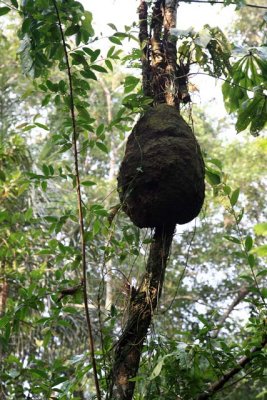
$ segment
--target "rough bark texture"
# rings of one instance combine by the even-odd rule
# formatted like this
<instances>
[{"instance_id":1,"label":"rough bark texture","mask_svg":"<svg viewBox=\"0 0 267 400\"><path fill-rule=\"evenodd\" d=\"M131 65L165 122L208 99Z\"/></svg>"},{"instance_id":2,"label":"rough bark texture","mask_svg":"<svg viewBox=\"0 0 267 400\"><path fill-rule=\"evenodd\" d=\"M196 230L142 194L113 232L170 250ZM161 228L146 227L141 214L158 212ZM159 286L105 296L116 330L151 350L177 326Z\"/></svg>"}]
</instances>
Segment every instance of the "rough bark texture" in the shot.
<instances>
[{"instance_id":1,"label":"rough bark texture","mask_svg":"<svg viewBox=\"0 0 267 400\"><path fill-rule=\"evenodd\" d=\"M137 123L128 139L125 155L122 162L118 178L119 193L122 207L134 224L141 228L146 227L154 227L169 224L184 224L195 218L199 213L203 203L205 187L204 182L204 165L199 146L191 129L179 114L175 108L165 104L161 104L145 113Z\"/></svg>"},{"instance_id":2,"label":"rough bark texture","mask_svg":"<svg viewBox=\"0 0 267 400\"><path fill-rule=\"evenodd\" d=\"M162 1L158 0L154 4L152 15L151 28L151 41L147 40L148 45L146 51L146 59L149 66L150 85L151 87L150 94L154 99L154 104L166 103L179 109L180 102L187 103L191 100L187 89L187 75L189 71L189 65L181 60L177 63L176 37L169 34L169 30L176 27L176 19L178 0ZM144 74L144 63L143 65L143 72ZM146 71L148 66L145 66ZM150 86L147 83L146 87Z\"/></svg>"},{"instance_id":3,"label":"rough bark texture","mask_svg":"<svg viewBox=\"0 0 267 400\"><path fill-rule=\"evenodd\" d=\"M167 260L175 228L175 225L156 228L153 242L151 246L145 274L139 288L132 291L129 307L127 321L122 334L115 348L115 357L113 370L112 385L109 399L121 399L128 400L132 399L135 385L135 382L128 380L136 376L138 370L144 339L146 338L153 314L161 294Z\"/></svg>"}]
</instances>

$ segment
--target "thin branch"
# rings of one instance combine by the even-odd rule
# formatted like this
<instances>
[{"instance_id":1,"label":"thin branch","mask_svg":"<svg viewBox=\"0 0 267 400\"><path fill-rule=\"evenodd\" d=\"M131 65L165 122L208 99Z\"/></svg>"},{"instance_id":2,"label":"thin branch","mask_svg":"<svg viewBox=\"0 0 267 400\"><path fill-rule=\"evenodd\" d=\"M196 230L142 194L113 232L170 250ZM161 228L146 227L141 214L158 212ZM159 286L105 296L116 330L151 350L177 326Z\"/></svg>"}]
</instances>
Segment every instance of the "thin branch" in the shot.
<instances>
[{"instance_id":1,"label":"thin branch","mask_svg":"<svg viewBox=\"0 0 267 400\"><path fill-rule=\"evenodd\" d=\"M190 4L191 3L204 3L212 5L221 4L226 5L224 1L215 1L197 0L179 0L179 2L182 2ZM252 4L244 4L241 6L248 7L262 9L267 9L267 7L265 6L256 5ZM227 2L227 5L236 5L237 7L237 3L233 2Z\"/></svg>"},{"instance_id":2,"label":"thin branch","mask_svg":"<svg viewBox=\"0 0 267 400\"><path fill-rule=\"evenodd\" d=\"M237 366L233 368L223 375L220 379L209 386L208 390L204 393L200 394L196 399L197 400L204 400L208 399L224 387L227 382L243 369L252 361L254 354L260 351L266 346L267 342L267 335L263 340L260 346L254 347L251 351L249 355L243 357L237 362Z\"/></svg>"},{"instance_id":3,"label":"thin branch","mask_svg":"<svg viewBox=\"0 0 267 400\"><path fill-rule=\"evenodd\" d=\"M72 128L73 132L72 136L74 159L75 166L76 186L78 207L79 219L81 242L82 263L83 281L83 292L85 311L88 330L89 338L89 345L92 362L94 379L97 396L97 400L101 400L101 396L99 384L97 375L97 371L94 347L94 341L93 337L91 320L90 315L88 304L87 287L87 275L86 252L85 232L84 225L84 219L82 205L80 181L79 166L78 156L77 139L78 137L77 132L74 101L73 86L71 71L65 38L62 26L61 18L59 12L56 0L52 0L54 5L57 17L63 45L66 62L69 85L70 105L70 110L72 122Z\"/></svg>"},{"instance_id":4,"label":"thin branch","mask_svg":"<svg viewBox=\"0 0 267 400\"><path fill-rule=\"evenodd\" d=\"M172 307L176 299L177 300L182 298L185 299L192 300L192 298L190 295L187 299L186 296L179 296L179 299L177 296L180 289L181 284L184 278L188 266L189 256L190 258L190 253L195 236L196 232L196 221L195 224L194 229L192 235L188 244L188 247L185 259L184 267L179 277L175 293L168 307L163 311L163 315L164 314L169 311Z\"/></svg>"},{"instance_id":5,"label":"thin branch","mask_svg":"<svg viewBox=\"0 0 267 400\"><path fill-rule=\"evenodd\" d=\"M17 12L20 12L17 8L12 5L5 2L6 1L1 0L0 3L4 4L4 5L13 10Z\"/></svg>"},{"instance_id":6,"label":"thin branch","mask_svg":"<svg viewBox=\"0 0 267 400\"><path fill-rule=\"evenodd\" d=\"M249 292L249 289L246 287L244 286L240 288L237 295L225 312L219 320L217 326L218 324L218 328L213 331L210 336L212 337L210 338L217 338L222 327L224 323L234 309L246 296Z\"/></svg>"}]
</instances>

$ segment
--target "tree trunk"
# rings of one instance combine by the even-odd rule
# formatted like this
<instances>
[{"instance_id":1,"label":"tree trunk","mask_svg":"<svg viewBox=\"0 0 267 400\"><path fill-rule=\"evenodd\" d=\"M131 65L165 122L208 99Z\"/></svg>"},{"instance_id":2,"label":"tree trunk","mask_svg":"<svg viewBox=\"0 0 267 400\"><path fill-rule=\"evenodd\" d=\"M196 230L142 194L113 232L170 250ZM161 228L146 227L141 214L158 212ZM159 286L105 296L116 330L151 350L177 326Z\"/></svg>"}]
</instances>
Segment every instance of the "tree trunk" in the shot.
<instances>
[{"instance_id":1,"label":"tree trunk","mask_svg":"<svg viewBox=\"0 0 267 400\"><path fill-rule=\"evenodd\" d=\"M130 400L133 398L135 382L130 379L135 377L138 371L144 341L148 333L151 321L162 291L166 266L175 229L175 224L169 225L156 226L153 241L151 245L145 274L138 288L132 288L126 322L123 332L115 347L114 359L109 392L106 399ZM176 27L176 17L178 0L158 0L153 3L152 17L148 27L148 3L144 0L140 0L139 13L139 38L142 51L142 68L143 90L144 95L152 97L154 104L165 103L174 107L179 110L181 96L179 77L183 76L184 83L188 82L186 76L177 63L176 38L169 34L169 29Z\"/></svg>"},{"instance_id":2,"label":"tree trunk","mask_svg":"<svg viewBox=\"0 0 267 400\"><path fill-rule=\"evenodd\" d=\"M143 343L147 335L153 314L161 294L167 261L174 232L176 226L156 227L147 263L146 272L138 289L133 290L131 296L126 324L122 334L115 348L115 355L111 388L109 396L110 399L121 399L128 400L132 399L135 383L129 380L137 375Z\"/></svg>"}]
</instances>

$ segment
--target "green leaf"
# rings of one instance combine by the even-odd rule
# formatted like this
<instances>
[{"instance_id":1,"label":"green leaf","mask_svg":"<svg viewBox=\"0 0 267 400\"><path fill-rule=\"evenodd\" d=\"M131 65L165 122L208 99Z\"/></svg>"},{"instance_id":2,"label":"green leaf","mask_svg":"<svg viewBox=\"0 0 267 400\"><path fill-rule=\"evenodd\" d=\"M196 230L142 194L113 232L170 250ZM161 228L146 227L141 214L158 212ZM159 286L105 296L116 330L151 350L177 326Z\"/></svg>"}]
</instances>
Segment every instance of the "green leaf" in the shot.
<instances>
[{"instance_id":1,"label":"green leaf","mask_svg":"<svg viewBox=\"0 0 267 400\"><path fill-rule=\"evenodd\" d=\"M250 251L253 245L253 240L251 236L247 236L245 240L245 247L246 251Z\"/></svg>"},{"instance_id":2,"label":"green leaf","mask_svg":"<svg viewBox=\"0 0 267 400\"><path fill-rule=\"evenodd\" d=\"M260 223L255 225L254 227L254 231L256 235L258 235L267 236L267 222L263 222L265 223Z\"/></svg>"},{"instance_id":3,"label":"green leaf","mask_svg":"<svg viewBox=\"0 0 267 400\"><path fill-rule=\"evenodd\" d=\"M237 244L241 244L240 238L239 240L237 237L236 237L229 235L224 235L224 238L229 241L233 242Z\"/></svg>"},{"instance_id":4,"label":"green leaf","mask_svg":"<svg viewBox=\"0 0 267 400\"><path fill-rule=\"evenodd\" d=\"M46 95L44 99L42 101L42 106L47 106L45 105L49 104L50 98L51 100L51 95L49 94L47 95Z\"/></svg>"},{"instance_id":5,"label":"green leaf","mask_svg":"<svg viewBox=\"0 0 267 400\"><path fill-rule=\"evenodd\" d=\"M18 8L18 4L17 0L11 0L12 5L17 8Z\"/></svg>"},{"instance_id":6,"label":"green leaf","mask_svg":"<svg viewBox=\"0 0 267 400\"><path fill-rule=\"evenodd\" d=\"M58 218L54 216L45 216L44 219L48 222L49 222L53 223L58 221Z\"/></svg>"},{"instance_id":7,"label":"green leaf","mask_svg":"<svg viewBox=\"0 0 267 400\"><path fill-rule=\"evenodd\" d=\"M81 182L81 185L86 186L91 186L96 185L96 183L92 181L85 181Z\"/></svg>"},{"instance_id":8,"label":"green leaf","mask_svg":"<svg viewBox=\"0 0 267 400\"><path fill-rule=\"evenodd\" d=\"M0 16L2 16L6 14L10 11L12 10L8 7L0 7Z\"/></svg>"},{"instance_id":9,"label":"green leaf","mask_svg":"<svg viewBox=\"0 0 267 400\"><path fill-rule=\"evenodd\" d=\"M234 190L230 198L230 202L232 207L234 207L238 200L239 195L240 191L240 189L238 188L235 190Z\"/></svg>"},{"instance_id":10,"label":"green leaf","mask_svg":"<svg viewBox=\"0 0 267 400\"><path fill-rule=\"evenodd\" d=\"M52 337L52 334L50 330L48 330L45 335L43 341L43 346L46 347L47 347L48 344Z\"/></svg>"},{"instance_id":11,"label":"green leaf","mask_svg":"<svg viewBox=\"0 0 267 400\"><path fill-rule=\"evenodd\" d=\"M105 131L105 127L104 124L100 124L97 128L96 131L96 135L99 136Z\"/></svg>"},{"instance_id":12,"label":"green leaf","mask_svg":"<svg viewBox=\"0 0 267 400\"><path fill-rule=\"evenodd\" d=\"M221 171L222 169L222 164L221 160L213 158L214 159L209 159L208 162L213 164L217 166Z\"/></svg>"},{"instance_id":13,"label":"green leaf","mask_svg":"<svg viewBox=\"0 0 267 400\"><path fill-rule=\"evenodd\" d=\"M162 368L164 364L164 358L160 358L156 366L153 370L149 378L149 380L153 380L157 377L158 377L161 372Z\"/></svg>"},{"instance_id":14,"label":"green leaf","mask_svg":"<svg viewBox=\"0 0 267 400\"><path fill-rule=\"evenodd\" d=\"M50 172L49 167L47 165L43 164L42 169L43 172L45 176L49 176Z\"/></svg>"},{"instance_id":15,"label":"green leaf","mask_svg":"<svg viewBox=\"0 0 267 400\"><path fill-rule=\"evenodd\" d=\"M230 195L231 191L231 187L227 185L226 184L223 188L224 193L228 196Z\"/></svg>"},{"instance_id":16,"label":"green leaf","mask_svg":"<svg viewBox=\"0 0 267 400\"><path fill-rule=\"evenodd\" d=\"M117 38L113 36L112 36L108 38L111 42L118 45L122 45L121 41Z\"/></svg>"},{"instance_id":17,"label":"green leaf","mask_svg":"<svg viewBox=\"0 0 267 400\"><path fill-rule=\"evenodd\" d=\"M125 78L124 89L124 93L128 93L132 91L133 91L140 81L140 79L133 76L129 76Z\"/></svg>"},{"instance_id":18,"label":"green leaf","mask_svg":"<svg viewBox=\"0 0 267 400\"><path fill-rule=\"evenodd\" d=\"M256 276L259 277L257 276L263 277L267 276L267 267L266 269L259 272L258 272Z\"/></svg>"},{"instance_id":19,"label":"green leaf","mask_svg":"<svg viewBox=\"0 0 267 400\"><path fill-rule=\"evenodd\" d=\"M89 37L93 36L94 34L94 30L92 26L92 21L93 17L91 12L89 11L84 11L83 15L84 19L82 21L82 27L84 35L83 40L85 43L88 42Z\"/></svg>"},{"instance_id":20,"label":"green leaf","mask_svg":"<svg viewBox=\"0 0 267 400\"><path fill-rule=\"evenodd\" d=\"M77 313L77 309L75 307L67 306L65 307L63 307L62 310L63 311L67 313L75 314Z\"/></svg>"},{"instance_id":21,"label":"green leaf","mask_svg":"<svg viewBox=\"0 0 267 400\"><path fill-rule=\"evenodd\" d=\"M260 257L267 257L267 243L266 245L262 245L255 248L251 250L251 253L255 254Z\"/></svg>"},{"instance_id":22,"label":"green leaf","mask_svg":"<svg viewBox=\"0 0 267 400\"><path fill-rule=\"evenodd\" d=\"M78 25L73 25L69 27L68 27L65 32L66 37L67 36L71 36L79 32L80 28L80 26Z\"/></svg>"},{"instance_id":23,"label":"green leaf","mask_svg":"<svg viewBox=\"0 0 267 400\"><path fill-rule=\"evenodd\" d=\"M5 327L9 322L10 321L10 317L6 315L7 316L5 316L1 318L0 319L0 329Z\"/></svg>"},{"instance_id":24,"label":"green leaf","mask_svg":"<svg viewBox=\"0 0 267 400\"><path fill-rule=\"evenodd\" d=\"M48 375L46 371L44 370L31 368L31 373L46 379L48 378Z\"/></svg>"},{"instance_id":25,"label":"green leaf","mask_svg":"<svg viewBox=\"0 0 267 400\"><path fill-rule=\"evenodd\" d=\"M107 67L110 71L113 71L113 66L110 60L105 60L105 63Z\"/></svg>"},{"instance_id":26,"label":"green leaf","mask_svg":"<svg viewBox=\"0 0 267 400\"><path fill-rule=\"evenodd\" d=\"M117 30L116 26L112 23L108 23L107 25L112 29L116 31L117 31Z\"/></svg>"},{"instance_id":27,"label":"green leaf","mask_svg":"<svg viewBox=\"0 0 267 400\"><path fill-rule=\"evenodd\" d=\"M246 129L250 123L251 121L251 115L249 115L246 111L239 114L238 117L235 127L237 132L238 133Z\"/></svg>"},{"instance_id":28,"label":"green leaf","mask_svg":"<svg viewBox=\"0 0 267 400\"><path fill-rule=\"evenodd\" d=\"M34 126L36 125L28 125L24 128L23 129L24 133L25 132L30 130L36 127Z\"/></svg>"},{"instance_id":29,"label":"green leaf","mask_svg":"<svg viewBox=\"0 0 267 400\"><path fill-rule=\"evenodd\" d=\"M50 91L51 90L53 92L57 92L58 90L58 84L53 83L51 80L46 80L46 85Z\"/></svg>"},{"instance_id":30,"label":"green leaf","mask_svg":"<svg viewBox=\"0 0 267 400\"><path fill-rule=\"evenodd\" d=\"M0 171L0 181L1 179L4 183L6 181L6 177L5 173L1 170Z\"/></svg>"},{"instance_id":31,"label":"green leaf","mask_svg":"<svg viewBox=\"0 0 267 400\"><path fill-rule=\"evenodd\" d=\"M93 225L93 233L94 237L96 235L100 232L102 224L101 223L98 219L96 219Z\"/></svg>"},{"instance_id":32,"label":"green leaf","mask_svg":"<svg viewBox=\"0 0 267 400\"><path fill-rule=\"evenodd\" d=\"M114 46L110 47L110 48L107 53L107 58L112 58L112 56L115 50L115 46Z\"/></svg>"},{"instance_id":33,"label":"green leaf","mask_svg":"<svg viewBox=\"0 0 267 400\"><path fill-rule=\"evenodd\" d=\"M100 49L97 49L90 54L91 62L95 62L96 60L99 56L101 52Z\"/></svg>"},{"instance_id":34,"label":"green leaf","mask_svg":"<svg viewBox=\"0 0 267 400\"><path fill-rule=\"evenodd\" d=\"M62 377L58 377L54 379L52 384L51 387L54 388L60 384L69 380L68 376L60 376ZM59 393L61 393L60 391Z\"/></svg>"},{"instance_id":35,"label":"green leaf","mask_svg":"<svg viewBox=\"0 0 267 400\"><path fill-rule=\"evenodd\" d=\"M248 258L248 262L251 268L253 268L255 265L255 258L253 254L250 254L249 254ZM252 249L251 253L254 251Z\"/></svg>"},{"instance_id":36,"label":"green leaf","mask_svg":"<svg viewBox=\"0 0 267 400\"><path fill-rule=\"evenodd\" d=\"M97 77L96 77L95 73L88 68L85 69L81 71L80 72L82 76L88 79L92 79L97 81Z\"/></svg>"},{"instance_id":37,"label":"green leaf","mask_svg":"<svg viewBox=\"0 0 267 400\"><path fill-rule=\"evenodd\" d=\"M45 193L47 189L47 181L42 181L41 184L42 189Z\"/></svg>"},{"instance_id":38,"label":"green leaf","mask_svg":"<svg viewBox=\"0 0 267 400\"><path fill-rule=\"evenodd\" d=\"M103 142L96 142L96 146L102 151L107 154L109 154L109 151L106 146Z\"/></svg>"},{"instance_id":39,"label":"green leaf","mask_svg":"<svg viewBox=\"0 0 267 400\"><path fill-rule=\"evenodd\" d=\"M217 185L221 183L221 179L219 175L215 173L210 171L211 170L206 169L205 172L207 180L212 186Z\"/></svg>"},{"instance_id":40,"label":"green leaf","mask_svg":"<svg viewBox=\"0 0 267 400\"><path fill-rule=\"evenodd\" d=\"M32 208L28 208L24 215L24 217L26 221L30 221L33 215L33 210Z\"/></svg>"},{"instance_id":41,"label":"green leaf","mask_svg":"<svg viewBox=\"0 0 267 400\"><path fill-rule=\"evenodd\" d=\"M108 72L104 67L97 65L92 65L89 67L97 71L102 73L106 73Z\"/></svg>"},{"instance_id":42,"label":"green leaf","mask_svg":"<svg viewBox=\"0 0 267 400\"><path fill-rule=\"evenodd\" d=\"M45 131L49 131L49 129L46 125L36 122L35 123L36 126L41 128L42 129L47 130Z\"/></svg>"}]
</instances>

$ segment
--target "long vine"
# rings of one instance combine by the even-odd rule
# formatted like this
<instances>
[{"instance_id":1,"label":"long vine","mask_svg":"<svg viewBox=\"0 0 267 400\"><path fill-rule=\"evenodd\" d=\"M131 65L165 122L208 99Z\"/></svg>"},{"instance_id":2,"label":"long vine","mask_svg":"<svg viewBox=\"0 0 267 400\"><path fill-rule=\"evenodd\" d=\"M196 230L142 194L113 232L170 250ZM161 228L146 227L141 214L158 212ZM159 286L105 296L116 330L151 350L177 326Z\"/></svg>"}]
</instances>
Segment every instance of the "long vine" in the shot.
<instances>
[{"instance_id":1,"label":"long vine","mask_svg":"<svg viewBox=\"0 0 267 400\"><path fill-rule=\"evenodd\" d=\"M84 223L84 218L82 204L81 191L79 167L79 163L77 143L78 138L77 135L77 130L75 114L75 109L72 77L68 53L60 15L56 0L53 0L59 26L64 52L67 70L68 78L70 102L70 111L72 123L72 136L73 152L75 169L76 185L80 232L81 248L82 259L83 291L83 298L88 331L89 339L89 347L91 356L93 371L96 392L98 400L101 400L101 395L97 372L97 368L95 355L94 342L90 313L88 305L87 280L86 246Z\"/></svg>"}]
</instances>

